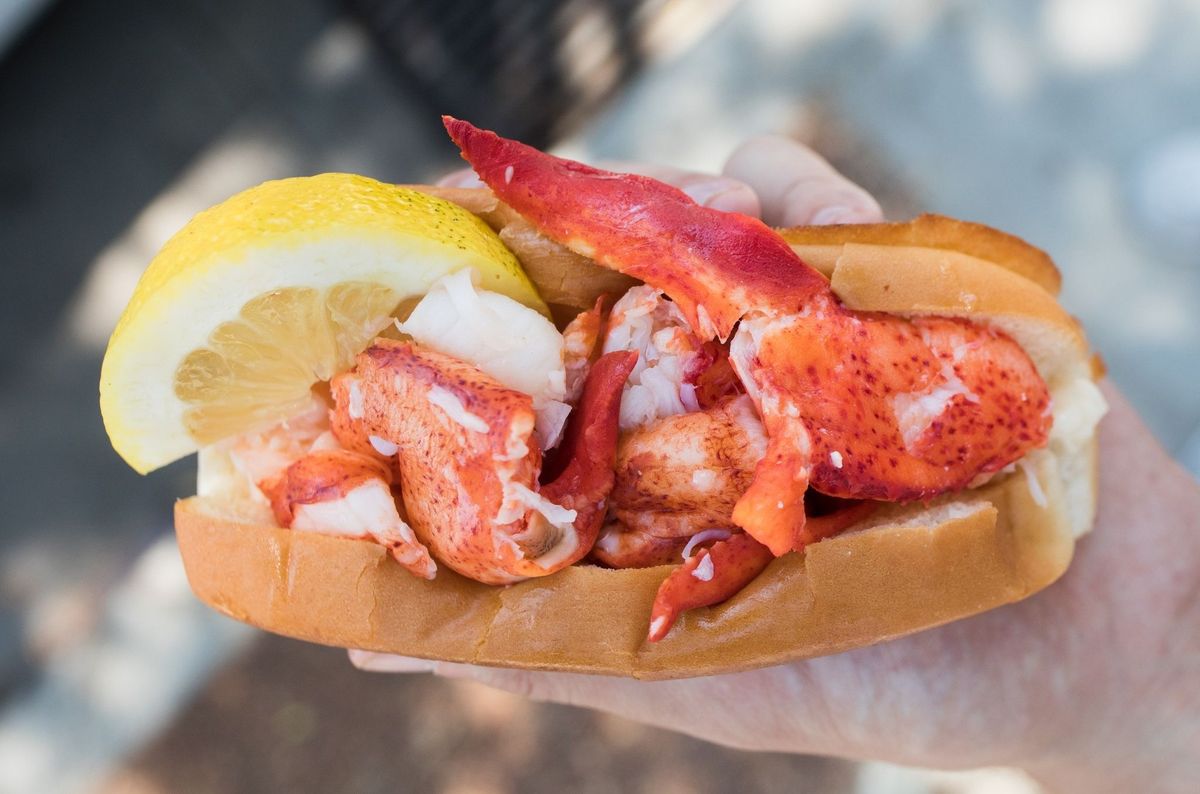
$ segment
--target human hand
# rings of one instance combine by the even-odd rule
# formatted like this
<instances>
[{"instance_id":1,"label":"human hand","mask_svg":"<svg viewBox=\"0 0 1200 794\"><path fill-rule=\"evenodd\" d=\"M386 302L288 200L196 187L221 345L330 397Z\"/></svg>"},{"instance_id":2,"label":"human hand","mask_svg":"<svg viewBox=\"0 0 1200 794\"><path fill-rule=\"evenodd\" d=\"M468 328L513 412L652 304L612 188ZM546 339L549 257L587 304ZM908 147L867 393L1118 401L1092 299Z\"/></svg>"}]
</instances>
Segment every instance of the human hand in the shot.
<instances>
[{"instance_id":1,"label":"human hand","mask_svg":"<svg viewBox=\"0 0 1200 794\"><path fill-rule=\"evenodd\" d=\"M1030 600L902 639L838 655L730 675L656 682L570 674L504 670L352 652L352 660L363 669L400 672L431 671L447 677L467 678L538 699L589 707L735 747L877 759L948 768L1003 764L1023 767L1056 787L1085 791L1183 790L1200 775L1200 487L1163 452L1119 393L1104 384L1112 410L1101 426L1100 504L1096 529L1077 544L1075 560L1061 581ZM719 177L649 167L617 166L669 180L709 207L758 215L774 225L877 221L882 217L877 203L812 152L784 138L750 140L732 155Z\"/></svg>"}]
</instances>

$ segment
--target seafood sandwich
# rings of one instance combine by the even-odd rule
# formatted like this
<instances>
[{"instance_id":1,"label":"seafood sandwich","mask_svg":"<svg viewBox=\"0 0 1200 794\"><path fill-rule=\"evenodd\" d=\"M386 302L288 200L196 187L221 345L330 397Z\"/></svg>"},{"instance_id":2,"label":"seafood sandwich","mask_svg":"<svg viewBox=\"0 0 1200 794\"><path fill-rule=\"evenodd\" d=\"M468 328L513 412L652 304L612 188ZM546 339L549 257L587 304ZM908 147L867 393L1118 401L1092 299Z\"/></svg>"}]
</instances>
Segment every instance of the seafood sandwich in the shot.
<instances>
[{"instance_id":1,"label":"seafood sandwich","mask_svg":"<svg viewBox=\"0 0 1200 794\"><path fill-rule=\"evenodd\" d=\"M187 572L196 595L220 611L272 631L328 644L480 664L657 677L711 674L844 650L927 628L1023 598L1058 578L1093 519L1097 423L1105 409L1093 357L1079 326L1056 302L1060 276L1044 253L1000 231L933 215L905 223L771 229L756 219L701 207L675 188L646 177L611 173L558 158L447 117L445 127L488 189L404 187L340 173L266 183L197 216L155 257L114 333L101 374L101 406L115 449L141 472L199 451L199 493L176 506L176 529Z\"/></svg>"}]
</instances>

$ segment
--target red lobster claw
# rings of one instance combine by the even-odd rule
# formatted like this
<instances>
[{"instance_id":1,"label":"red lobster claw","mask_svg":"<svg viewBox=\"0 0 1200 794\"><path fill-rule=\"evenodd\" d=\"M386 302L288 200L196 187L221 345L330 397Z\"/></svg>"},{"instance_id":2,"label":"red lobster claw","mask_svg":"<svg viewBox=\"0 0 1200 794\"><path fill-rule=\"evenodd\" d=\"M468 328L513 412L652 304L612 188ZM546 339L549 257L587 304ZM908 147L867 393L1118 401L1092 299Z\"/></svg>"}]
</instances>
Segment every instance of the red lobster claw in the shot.
<instances>
[{"instance_id":1,"label":"red lobster claw","mask_svg":"<svg viewBox=\"0 0 1200 794\"><path fill-rule=\"evenodd\" d=\"M751 308L770 308L785 314L799 311L816 294L828 294L828 284L821 275L804 264L781 237L756 218L702 207L678 189L644 176L611 173L550 155L448 116L442 116L447 130L469 163L499 197L550 237L610 268L639 279L664 291L682 310L693 330L704 339L729 337L738 319Z\"/></svg>"}]
</instances>

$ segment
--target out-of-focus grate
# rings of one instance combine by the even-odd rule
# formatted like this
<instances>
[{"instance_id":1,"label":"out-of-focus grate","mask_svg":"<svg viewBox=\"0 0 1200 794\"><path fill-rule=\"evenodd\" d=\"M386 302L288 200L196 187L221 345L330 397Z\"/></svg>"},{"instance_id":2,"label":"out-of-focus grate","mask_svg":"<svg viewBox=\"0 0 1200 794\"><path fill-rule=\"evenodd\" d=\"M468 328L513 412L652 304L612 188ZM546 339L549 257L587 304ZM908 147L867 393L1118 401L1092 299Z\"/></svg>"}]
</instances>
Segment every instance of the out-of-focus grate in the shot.
<instances>
[{"instance_id":1,"label":"out-of-focus grate","mask_svg":"<svg viewBox=\"0 0 1200 794\"><path fill-rule=\"evenodd\" d=\"M652 56L679 46L681 38L693 38L726 11L730 3L703 0L414 0L343 0L343 4L371 33L406 86L427 101L435 112L455 115L537 146L545 146L576 126L638 72Z\"/></svg>"}]
</instances>

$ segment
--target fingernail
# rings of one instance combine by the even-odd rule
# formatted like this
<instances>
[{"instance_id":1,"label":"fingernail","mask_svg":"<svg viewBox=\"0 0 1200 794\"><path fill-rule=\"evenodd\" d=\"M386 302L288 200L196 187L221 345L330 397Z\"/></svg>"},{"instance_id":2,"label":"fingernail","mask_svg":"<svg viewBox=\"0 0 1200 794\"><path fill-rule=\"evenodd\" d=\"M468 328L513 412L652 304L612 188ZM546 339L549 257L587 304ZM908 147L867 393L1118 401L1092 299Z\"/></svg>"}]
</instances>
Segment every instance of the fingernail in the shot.
<instances>
[{"instance_id":1,"label":"fingernail","mask_svg":"<svg viewBox=\"0 0 1200 794\"><path fill-rule=\"evenodd\" d=\"M477 671L480 669L472 665L457 663L444 662L439 664L437 670L437 675L442 678L459 679L472 679L477 677Z\"/></svg>"},{"instance_id":2,"label":"fingernail","mask_svg":"<svg viewBox=\"0 0 1200 794\"><path fill-rule=\"evenodd\" d=\"M484 183L479 178L477 174L471 169L461 169L445 176L438 180L437 184L444 187L463 188L476 188L483 187Z\"/></svg>"},{"instance_id":3,"label":"fingernail","mask_svg":"<svg viewBox=\"0 0 1200 794\"><path fill-rule=\"evenodd\" d=\"M847 207L841 206L827 206L817 211L810 220L810 225L829 225L851 223L856 222L857 217L853 210Z\"/></svg>"},{"instance_id":4,"label":"fingernail","mask_svg":"<svg viewBox=\"0 0 1200 794\"><path fill-rule=\"evenodd\" d=\"M732 192L736 186L726 179L713 180L696 182L687 185L682 188L685 193L697 203L703 206L711 207L720 201L722 197Z\"/></svg>"},{"instance_id":5,"label":"fingernail","mask_svg":"<svg viewBox=\"0 0 1200 794\"><path fill-rule=\"evenodd\" d=\"M405 673L422 673L434 671L437 663L429 660L377 653L359 650L350 650L349 654L352 664L362 670L372 672Z\"/></svg>"},{"instance_id":6,"label":"fingernail","mask_svg":"<svg viewBox=\"0 0 1200 794\"><path fill-rule=\"evenodd\" d=\"M753 214L751 210L747 208L747 200L745 195L736 189L729 189L715 194L702 204L706 207L724 211L739 211L744 213Z\"/></svg>"}]
</instances>

